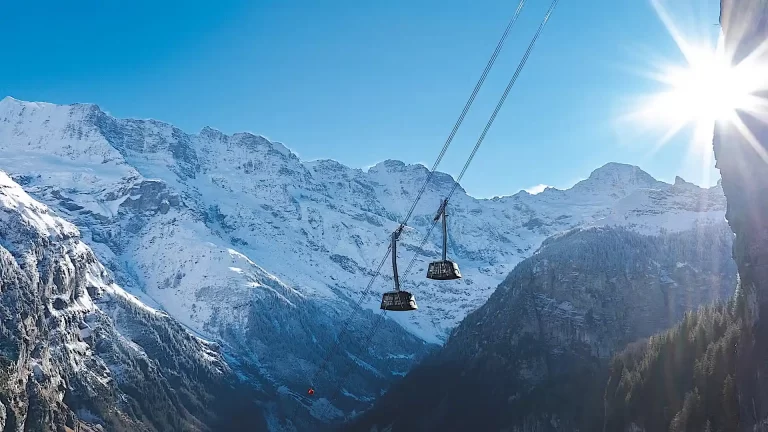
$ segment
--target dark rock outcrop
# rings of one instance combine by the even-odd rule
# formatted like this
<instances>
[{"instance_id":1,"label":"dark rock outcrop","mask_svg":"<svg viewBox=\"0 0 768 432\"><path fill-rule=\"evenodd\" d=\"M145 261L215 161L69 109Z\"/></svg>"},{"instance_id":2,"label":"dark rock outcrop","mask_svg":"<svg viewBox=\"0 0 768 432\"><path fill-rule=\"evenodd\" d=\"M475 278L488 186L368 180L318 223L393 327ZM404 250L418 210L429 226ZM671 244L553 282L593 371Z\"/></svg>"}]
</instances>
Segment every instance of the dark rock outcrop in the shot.
<instances>
[{"instance_id":1,"label":"dark rock outcrop","mask_svg":"<svg viewBox=\"0 0 768 432\"><path fill-rule=\"evenodd\" d=\"M732 235L725 223L689 232L646 237L620 228L603 228L571 232L546 241L539 252L516 267L483 307L470 314L452 334L443 350L418 366L378 401L374 408L347 427L348 431L436 431L441 430L590 431L602 428L602 399L611 355L627 344L670 326L682 318L687 311L731 295L736 281L736 268L730 257Z\"/></svg>"},{"instance_id":2,"label":"dark rock outcrop","mask_svg":"<svg viewBox=\"0 0 768 432\"><path fill-rule=\"evenodd\" d=\"M738 266L741 285L747 305L747 323L739 348L739 361L736 387L739 393L740 417L742 430L768 430L768 368L765 363L768 358L768 125L764 115L753 112L739 111L737 122L723 121L717 124L714 142L715 155L728 205L726 217L735 235L733 256ZM733 54L733 64L738 64L746 60L762 67L768 62L768 53L764 48L768 35L768 2L761 0L721 0L721 23L725 39L726 52ZM754 94L763 104L758 110L764 110L768 89L760 89Z\"/></svg>"},{"instance_id":3,"label":"dark rock outcrop","mask_svg":"<svg viewBox=\"0 0 768 432\"><path fill-rule=\"evenodd\" d=\"M748 297L754 300L754 313L768 304L768 123L754 113L741 111L737 113L739 121L723 120L716 125L714 144L715 157L722 176L722 186L727 199L727 219L736 237L734 244L734 258L738 265L743 288ZM738 64L749 56L759 55L751 60L760 65L768 61L768 56L762 46L768 39L768 3L761 0L721 0L721 22L725 39L726 52L733 53L733 63ZM768 94L764 91L754 96L764 99Z\"/></svg>"}]
</instances>

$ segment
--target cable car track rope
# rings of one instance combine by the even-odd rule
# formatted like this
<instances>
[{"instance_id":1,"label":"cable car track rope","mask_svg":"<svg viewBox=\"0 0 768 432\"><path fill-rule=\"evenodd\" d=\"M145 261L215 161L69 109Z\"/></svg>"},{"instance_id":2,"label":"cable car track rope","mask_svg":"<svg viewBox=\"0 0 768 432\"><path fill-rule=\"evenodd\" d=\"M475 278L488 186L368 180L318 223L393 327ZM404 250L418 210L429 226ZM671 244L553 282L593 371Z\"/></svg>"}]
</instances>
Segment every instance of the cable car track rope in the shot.
<instances>
[{"instance_id":1,"label":"cable car track rope","mask_svg":"<svg viewBox=\"0 0 768 432\"><path fill-rule=\"evenodd\" d=\"M502 107L525 65L542 31L560 0L553 0L530 43L515 72L510 80L462 169L446 199L449 200L455 192ZM399 232L403 229L412 215L417 204L426 189L433 174L440 163L478 92L497 57L511 28L517 20L526 0L521 0L516 10L485 69L474 89L453 129L406 216L398 228ZM351 312L340 332L333 350L329 351L310 381L312 393L314 383L332 356L336 354L347 331L353 315ZM391 243L385 254L357 303L358 308L368 295L375 281L391 252L392 248ZM382 310L365 338L361 346L368 347L378 328L385 319L387 311ZM410 273L419 254L437 223L435 219L414 255L403 275L404 278ZM351 365L344 374L337 380L338 386L330 400L334 399L343 386L351 372Z\"/></svg>"},{"instance_id":2,"label":"cable car track rope","mask_svg":"<svg viewBox=\"0 0 768 432\"><path fill-rule=\"evenodd\" d=\"M553 0L550 7L531 41L516 70L505 89L485 127L459 175L455 181L454 185L446 199L447 201L451 197L458 187L460 182L467 170L505 101L509 93L517 80L529 57L537 40L555 8L560 0ZM437 219L435 219L427 233L424 237L402 277L404 279L409 274L422 247L426 242L437 223ZM378 328L383 322L386 316L387 310L383 310L369 332L362 346L368 346ZM351 367L350 365L344 375L339 379L337 388L332 397L329 401L333 400L341 390L351 372Z\"/></svg>"},{"instance_id":3,"label":"cable car track rope","mask_svg":"<svg viewBox=\"0 0 768 432\"><path fill-rule=\"evenodd\" d=\"M483 72L477 82L461 113L426 178L407 214L400 224L398 229L402 230L406 225L441 161L447 151L486 78L493 66L505 42L510 31L518 19L526 0L520 1L512 17L509 21L490 58ZM340 332L333 350L329 351L323 360L310 381L311 386L332 357L337 353L342 339L346 334L353 316L351 312L349 316L345 321ZM391 243L384 256L356 304L360 306L368 295L374 283L391 252Z\"/></svg>"},{"instance_id":4,"label":"cable car track rope","mask_svg":"<svg viewBox=\"0 0 768 432\"><path fill-rule=\"evenodd\" d=\"M509 32L516 22L524 5L526 0L521 0L513 16L510 20L492 55L487 64L470 97L466 103L442 149L417 195L409 211L400 226L405 226L412 215L418 202L426 189L432 176L436 170L457 132L476 97L504 44Z\"/></svg>"},{"instance_id":5,"label":"cable car track rope","mask_svg":"<svg viewBox=\"0 0 768 432\"><path fill-rule=\"evenodd\" d=\"M516 70L509 82L481 134L477 142L455 182L453 187L445 200L449 200L455 192L484 139L503 105L511 89L516 82L530 55L537 40L555 8L559 0L553 0L548 11L531 41ZM430 227L404 273L403 277L408 275L420 253L419 252L427 241L437 223L436 219Z\"/></svg>"}]
</instances>

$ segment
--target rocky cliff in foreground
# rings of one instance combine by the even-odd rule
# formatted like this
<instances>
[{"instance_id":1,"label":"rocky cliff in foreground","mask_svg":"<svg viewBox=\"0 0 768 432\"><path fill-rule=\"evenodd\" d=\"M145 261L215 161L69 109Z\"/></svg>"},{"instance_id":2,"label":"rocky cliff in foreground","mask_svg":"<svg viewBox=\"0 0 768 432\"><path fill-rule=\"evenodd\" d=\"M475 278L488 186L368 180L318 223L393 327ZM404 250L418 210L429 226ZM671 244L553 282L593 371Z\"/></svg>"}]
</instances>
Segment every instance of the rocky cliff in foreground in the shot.
<instances>
[{"instance_id":1,"label":"rocky cliff in foreground","mask_svg":"<svg viewBox=\"0 0 768 432\"><path fill-rule=\"evenodd\" d=\"M692 314L671 330L652 338L646 345L628 348L614 360L605 398L606 416L605 430L644 431L768 431L768 369L768 250L768 126L765 115L768 82L757 82L752 96L756 104L750 109L738 111L732 118L720 119L715 128L714 149L727 201L726 218L735 235L733 253L740 279L737 295L729 302ZM762 0L721 0L721 23L725 40L725 50L736 66L753 70L764 80L768 56L764 48L768 35L768 3Z\"/></svg>"}]
</instances>

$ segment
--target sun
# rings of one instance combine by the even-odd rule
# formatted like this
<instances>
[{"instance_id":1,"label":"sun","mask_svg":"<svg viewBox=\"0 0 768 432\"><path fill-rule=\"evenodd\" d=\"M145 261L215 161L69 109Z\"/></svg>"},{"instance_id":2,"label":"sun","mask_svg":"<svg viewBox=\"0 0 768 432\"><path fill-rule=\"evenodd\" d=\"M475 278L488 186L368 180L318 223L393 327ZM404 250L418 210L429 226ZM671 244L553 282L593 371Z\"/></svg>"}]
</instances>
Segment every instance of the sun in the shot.
<instances>
[{"instance_id":1,"label":"sun","mask_svg":"<svg viewBox=\"0 0 768 432\"><path fill-rule=\"evenodd\" d=\"M659 91L642 97L633 105L628 117L636 123L648 129L661 128L662 136L653 151L658 149L685 128L693 128L692 147L696 150L711 153L712 136L716 122L740 123L738 113L748 113L764 118L768 112L766 103L755 95L767 88L768 68L753 61L760 56L748 56L736 65L724 46L722 32L720 32L716 46L704 42L688 40L683 36L659 0L651 0L652 5L677 45L685 60L680 64L657 64L649 75L659 85Z\"/></svg>"},{"instance_id":2,"label":"sun","mask_svg":"<svg viewBox=\"0 0 768 432\"><path fill-rule=\"evenodd\" d=\"M647 98L640 110L653 121L664 124L668 127L667 133L670 137L686 126L694 126L698 136L702 132L714 130L715 121L735 121L738 111L752 112L758 109L757 99L753 95L758 89L757 70L745 67L733 66L730 59L726 54L721 41L716 48L686 46L686 56L687 64L680 66L666 66L657 75L657 80L664 86L663 90Z\"/></svg>"},{"instance_id":3,"label":"sun","mask_svg":"<svg viewBox=\"0 0 768 432\"><path fill-rule=\"evenodd\" d=\"M739 70L731 66L727 57L719 50L714 52L704 49L691 54L687 66L671 68L664 74L662 81L669 85L669 90L657 96L650 108L665 114L678 123L701 123L712 124L718 120L727 120L739 110L749 109L749 97L752 91L739 76Z\"/></svg>"}]
</instances>

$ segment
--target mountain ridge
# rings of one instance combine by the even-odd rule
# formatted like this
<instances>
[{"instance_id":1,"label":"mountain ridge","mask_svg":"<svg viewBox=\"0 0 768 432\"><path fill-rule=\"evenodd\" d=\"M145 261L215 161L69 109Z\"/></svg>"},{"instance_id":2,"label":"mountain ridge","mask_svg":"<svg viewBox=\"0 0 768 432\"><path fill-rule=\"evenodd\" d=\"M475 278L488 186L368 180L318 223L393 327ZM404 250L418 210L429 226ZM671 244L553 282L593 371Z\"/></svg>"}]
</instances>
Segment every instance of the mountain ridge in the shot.
<instances>
[{"instance_id":1,"label":"mountain ridge","mask_svg":"<svg viewBox=\"0 0 768 432\"><path fill-rule=\"evenodd\" d=\"M26 191L76 225L84 239L127 291L149 304L164 310L193 331L234 348L241 360L255 368L277 387L286 386L287 402L309 407L330 402L305 402L300 395L310 376L322 372L316 389L336 384L348 363L353 371L340 398L331 403L330 418L360 409L444 339L467 314L481 306L518 263L533 254L547 237L576 228L614 225L649 234L686 230L723 221L725 204L721 188L680 187L655 180L639 168L624 164L605 164L574 188L561 190L550 188L534 196L524 192L497 199L477 199L458 188L449 205L448 256L460 264L463 280L436 283L425 278L427 264L440 256L441 241L435 234L421 247L442 197L456 183L451 175L435 172L400 239L401 272L413 258L414 272L400 275L403 288L415 293L420 310L413 314L390 314L368 347L353 336L368 333L378 316L380 295L393 284L388 262L372 285L367 288L388 245L389 235L398 227L429 172L425 166L388 159L364 171L327 160L303 162L294 153L261 136L245 133L226 135L209 128L191 136L165 122L113 118L92 105L27 104L6 99L0 102L0 169L6 170ZM342 348L323 372L316 367L337 344ZM340 329L349 318L351 332L339 342ZM293 359L298 366L289 368L275 357ZM368 358L365 368L356 361L362 356Z\"/></svg>"},{"instance_id":2,"label":"mountain ridge","mask_svg":"<svg viewBox=\"0 0 768 432\"><path fill-rule=\"evenodd\" d=\"M141 118L127 117L120 120L153 123L165 127L170 127L189 135L236 138L244 137L270 144L283 154L291 154L305 164L312 164L328 162L333 162L351 170L359 170L365 173L380 166L392 165L406 167L415 167L425 172L429 172L429 168L421 163L408 163L395 159L385 159L363 168L349 166L333 159L326 158L300 159L297 153L280 141L272 140L261 134L247 131L236 132L229 134L209 125L204 126L196 133L186 132L169 122L148 118ZM618 169L625 169L631 171L638 171L639 175L647 177L657 182L663 182L655 179L649 174L636 165L620 162L607 162L593 170L588 177L577 182L573 186L562 188L547 185L547 189L562 191L572 189L575 185L600 176L609 172L615 173ZM83 107L86 111L91 110L112 117L109 113L101 109L100 105L93 103L56 104L47 102L36 102L26 101L9 96L5 96L0 102L12 103L40 107ZM479 200L490 200L508 197L526 193L533 195L520 188L517 192L494 196L489 198L473 197ZM678 179L703 189L710 189L719 185L708 187L685 181L680 176L676 176L673 184L678 182ZM433 175L453 177L448 173L437 171Z\"/></svg>"},{"instance_id":3,"label":"mountain ridge","mask_svg":"<svg viewBox=\"0 0 768 432\"><path fill-rule=\"evenodd\" d=\"M69 134L63 137L75 143L50 147L57 138L38 136L35 127L14 128L21 136L0 135L3 142L20 142L16 150L22 153L5 165L26 164L26 156L49 157L69 148L70 154L60 154L56 164L66 157L86 167L81 177L93 181L100 191L118 189L109 196L94 197L92 192L64 198L71 200L70 208L81 206L104 217L113 217L126 202L125 191L135 189L136 182L143 182L145 189L167 189L164 207L180 206L203 207L205 203L182 203L186 201L212 201L199 194L211 185L216 189L209 194L220 201L231 195L230 203L239 218L248 210L236 208L243 200L243 193L256 198L248 207L261 207L277 219L304 218L317 224L314 213L302 214L302 200L337 208L335 201L352 206L353 220L362 220L379 227L375 242L383 243L405 213L429 171L422 164L409 164L391 159L380 162L366 170L348 167L335 161L321 160L302 162L293 152L258 135L247 133L225 134L210 127L204 127L199 135L188 135L169 124L152 120L119 120L105 114L97 105L77 104L69 107L42 103L27 103L6 97L0 104L0 111L7 124L15 117L47 117L37 120L42 130L53 121L63 122L56 126ZM646 199L647 192L639 189L674 191L676 186L657 181L639 168L628 164L609 163L592 171L588 178L567 189L549 188L535 196L522 191L501 198L475 199L460 188L452 203L450 222L488 210L505 223L519 224L519 229L494 233L502 241L520 243L506 259L492 259L476 247L466 252L492 265L506 260L508 265L485 285L494 286L513 265L537 247L537 243L553 233L585 224L627 223L629 218L648 210L649 203L675 199L658 195ZM456 185L450 174L436 172L409 227L422 234L439 203L440 191ZM720 186L692 189L683 207L696 218L702 214L701 207L714 204L718 212L724 210ZM582 211L581 215L554 214L547 220L526 214L555 211L568 199ZM225 203L217 202L213 213L203 217L219 218L219 232L239 230L225 221L236 215L220 209ZM360 266L371 268L376 255L352 256L346 251L336 255L351 257ZM12 172L27 178L36 171L50 172L60 168L28 169L6 166ZM231 178L231 166L251 178L252 184L239 184ZM450 234L459 255L466 246L453 229ZM439 242L431 241L425 254L435 256ZM611 201L620 201L633 193L637 194L636 200L629 199L614 209ZM647 215L642 223L652 228L660 224ZM530 242L512 240L511 236L537 237ZM104 164L113 166L108 175L98 171ZM70 108L71 122L58 118ZM51 143L36 152L29 150L47 141ZM245 240L243 236L233 235L229 238L236 243ZM200 175L209 177L210 184L200 184ZM405 244L405 250L419 250L414 244ZM93 153L102 159L98 164L93 163ZM274 224L261 225L261 229L272 229ZM60 183L60 178L40 183ZM454 209L465 203L472 208ZM115 194L125 201L110 200ZM418 259L419 270L427 264ZM39 112L22 114L28 108ZM210 141L200 141L200 137L211 137ZM85 162L77 161L78 156L85 156ZM404 240L416 243L415 236ZM150 187L150 181L160 181ZM421 330L420 337L428 336Z\"/></svg>"}]
</instances>

